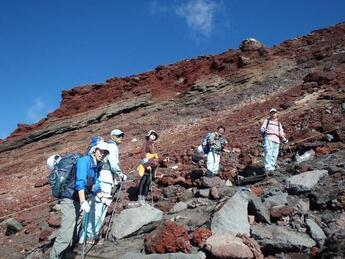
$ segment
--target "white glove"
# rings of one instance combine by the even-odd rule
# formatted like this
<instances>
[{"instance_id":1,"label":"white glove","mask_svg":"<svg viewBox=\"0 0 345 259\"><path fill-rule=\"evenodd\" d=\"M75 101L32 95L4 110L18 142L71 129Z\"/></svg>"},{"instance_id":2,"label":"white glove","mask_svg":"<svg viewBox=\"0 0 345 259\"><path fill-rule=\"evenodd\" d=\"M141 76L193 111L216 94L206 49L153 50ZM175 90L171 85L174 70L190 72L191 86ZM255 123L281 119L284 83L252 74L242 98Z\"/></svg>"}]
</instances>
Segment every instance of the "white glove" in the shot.
<instances>
[{"instance_id":1,"label":"white glove","mask_svg":"<svg viewBox=\"0 0 345 259\"><path fill-rule=\"evenodd\" d=\"M114 186L118 185L119 183L116 179L112 180L114 181Z\"/></svg>"},{"instance_id":2,"label":"white glove","mask_svg":"<svg viewBox=\"0 0 345 259\"><path fill-rule=\"evenodd\" d=\"M126 175L122 173L122 174L119 175L120 180L123 182L127 180L127 175Z\"/></svg>"},{"instance_id":3,"label":"white glove","mask_svg":"<svg viewBox=\"0 0 345 259\"><path fill-rule=\"evenodd\" d=\"M88 213L90 211L90 207L89 203L85 200L81 203L81 209L86 213Z\"/></svg>"},{"instance_id":4,"label":"white glove","mask_svg":"<svg viewBox=\"0 0 345 259\"><path fill-rule=\"evenodd\" d=\"M111 204L112 200L104 197L103 198L102 196L101 201L104 205L109 206Z\"/></svg>"},{"instance_id":5,"label":"white glove","mask_svg":"<svg viewBox=\"0 0 345 259\"><path fill-rule=\"evenodd\" d=\"M288 139L284 139L286 140L283 140L283 144L287 144L288 143Z\"/></svg>"}]
</instances>

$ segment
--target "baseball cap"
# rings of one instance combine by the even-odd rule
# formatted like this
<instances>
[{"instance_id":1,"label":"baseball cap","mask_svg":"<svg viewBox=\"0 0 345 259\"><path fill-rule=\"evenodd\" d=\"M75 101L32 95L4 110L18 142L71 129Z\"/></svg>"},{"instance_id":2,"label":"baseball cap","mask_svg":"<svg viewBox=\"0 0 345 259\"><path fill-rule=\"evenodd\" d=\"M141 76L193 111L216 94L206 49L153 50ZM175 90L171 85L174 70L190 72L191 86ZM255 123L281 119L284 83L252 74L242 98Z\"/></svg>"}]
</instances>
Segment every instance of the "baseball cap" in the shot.
<instances>
[{"instance_id":1,"label":"baseball cap","mask_svg":"<svg viewBox=\"0 0 345 259\"><path fill-rule=\"evenodd\" d=\"M124 134L121 130L117 129L115 129L111 131L111 136L112 136L115 135L113 136L123 137L124 135Z\"/></svg>"}]
</instances>

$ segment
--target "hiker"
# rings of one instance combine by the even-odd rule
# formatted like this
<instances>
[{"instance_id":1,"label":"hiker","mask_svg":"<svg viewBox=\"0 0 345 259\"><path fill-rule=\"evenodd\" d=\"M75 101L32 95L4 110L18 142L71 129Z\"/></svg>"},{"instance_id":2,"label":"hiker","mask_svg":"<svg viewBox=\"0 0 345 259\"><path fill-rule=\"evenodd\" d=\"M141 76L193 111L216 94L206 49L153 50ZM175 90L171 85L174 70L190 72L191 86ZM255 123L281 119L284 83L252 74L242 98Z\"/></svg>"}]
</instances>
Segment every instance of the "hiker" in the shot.
<instances>
[{"instance_id":1,"label":"hiker","mask_svg":"<svg viewBox=\"0 0 345 259\"><path fill-rule=\"evenodd\" d=\"M93 147L99 143L99 142L104 141L103 137L99 136L95 135L97 136L92 136L91 139L90 143L85 153L85 155L87 155L92 147Z\"/></svg>"},{"instance_id":2,"label":"hiker","mask_svg":"<svg viewBox=\"0 0 345 259\"><path fill-rule=\"evenodd\" d=\"M264 160L265 174L271 176L272 176L274 171L276 167L276 163L279 152L280 141L285 144L289 142L288 141L285 136L283 128L281 124L278 120L278 114L277 109L273 108L269 112L269 118L265 119L260 129L261 134L264 139L264 146L263 144L264 152Z\"/></svg>"},{"instance_id":3,"label":"hiker","mask_svg":"<svg viewBox=\"0 0 345 259\"><path fill-rule=\"evenodd\" d=\"M207 154L207 165L206 163L207 169L206 176L210 177L219 175L220 155L222 151L229 153L232 152L229 150L224 148L227 143L228 143L227 140L223 139L222 136L224 134L225 130L224 126L218 126L216 131L212 133L209 133L207 141L207 145L208 145L207 149L209 150Z\"/></svg>"},{"instance_id":4,"label":"hiker","mask_svg":"<svg viewBox=\"0 0 345 259\"><path fill-rule=\"evenodd\" d=\"M53 154L55 155L51 155L47 160L47 166L50 172L54 169L54 167L58 164L61 159L61 156L58 154Z\"/></svg>"},{"instance_id":5,"label":"hiker","mask_svg":"<svg viewBox=\"0 0 345 259\"><path fill-rule=\"evenodd\" d=\"M146 140L142 148L141 155L141 163L138 168L138 171L141 178L139 185L139 190L138 201L140 205L146 205L146 199L150 186L151 182L154 177L155 172L158 166L158 150L156 142L159 137L158 133L153 130L149 130L145 138ZM151 191L151 195L153 195L152 193Z\"/></svg>"},{"instance_id":6,"label":"hiker","mask_svg":"<svg viewBox=\"0 0 345 259\"><path fill-rule=\"evenodd\" d=\"M71 182L72 184L67 185L63 192L61 202L61 226L58 235L50 252L50 258L61 258L68 247L72 245L77 238L81 222L83 215L87 215L90 211L90 206L89 202L91 197L96 194L104 204L109 202L107 198L101 196L101 190L97 180L98 168L97 166L103 159L109 151L108 144L104 142L99 142L96 146L92 147L89 154L83 156L78 160L75 168L73 169L76 171L75 178Z\"/></svg>"},{"instance_id":7,"label":"hiker","mask_svg":"<svg viewBox=\"0 0 345 259\"><path fill-rule=\"evenodd\" d=\"M91 209L95 212L90 214L89 221L87 228L87 234L88 242L92 243L99 240L99 231L102 225L106 215L108 208L111 203L112 199L112 191L113 187L117 184L115 177L116 176L122 181L127 181L127 175L123 174L120 167L119 162L119 147L125 134L120 130L116 129L110 132L110 136L111 140L108 142L109 153L103 160L100 172L99 171L98 179L101 190L101 196L107 199L106 203L102 202L98 197L93 196L91 199ZM83 229L80 235L79 243L84 243L85 234Z\"/></svg>"}]
</instances>

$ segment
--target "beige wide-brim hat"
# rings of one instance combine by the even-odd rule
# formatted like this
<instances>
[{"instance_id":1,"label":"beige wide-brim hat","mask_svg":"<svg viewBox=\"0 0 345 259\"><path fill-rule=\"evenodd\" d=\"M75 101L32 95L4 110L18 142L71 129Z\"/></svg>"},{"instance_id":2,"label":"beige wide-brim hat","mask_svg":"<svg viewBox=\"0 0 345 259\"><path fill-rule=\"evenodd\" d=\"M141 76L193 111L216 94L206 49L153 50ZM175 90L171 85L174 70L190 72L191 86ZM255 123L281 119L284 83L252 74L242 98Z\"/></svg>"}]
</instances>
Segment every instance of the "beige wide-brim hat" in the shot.
<instances>
[{"instance_id":1,"label":"beige wide-brim hat","mask_svg":"<svg viewBox=\"0 0 345 259\"><path fill-rule=\"evenodd\" d=\"M149 139L149 136L153 134L157 137L155 138L158 139L159 138L159 134L154 130L149 130L145 137L147 139Z\"/></svg>"}]
</instances>

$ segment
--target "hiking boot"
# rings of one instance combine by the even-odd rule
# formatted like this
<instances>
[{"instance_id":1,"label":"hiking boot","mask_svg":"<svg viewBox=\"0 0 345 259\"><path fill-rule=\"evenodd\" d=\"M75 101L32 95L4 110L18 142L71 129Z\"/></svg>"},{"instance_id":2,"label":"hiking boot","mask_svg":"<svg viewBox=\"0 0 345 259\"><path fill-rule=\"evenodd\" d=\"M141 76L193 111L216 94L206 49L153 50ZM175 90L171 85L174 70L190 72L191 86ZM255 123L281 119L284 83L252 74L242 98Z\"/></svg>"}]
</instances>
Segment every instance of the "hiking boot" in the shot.
<instances>
[{"instance_id":1,"label":"hiking boot","mask_svg":"<svg viewBox=\"0 0 345 259\"><path fill-rule=\"evenodd\" d=\"M139 205L145 205L146 201L145 200L146 197L141 195L139 195L138 198Z\"/></svg>"},{"instance_id":2,"label":"hiking boot","mask_svg":"<svg viewBox=\"0 0 345 259\"><path fill-rule=\"evenodd\" d=\"M207 169L205 176L208 177L213 177L214 176L212 172L208 170Z\"/></svg>"}]
</instances>

